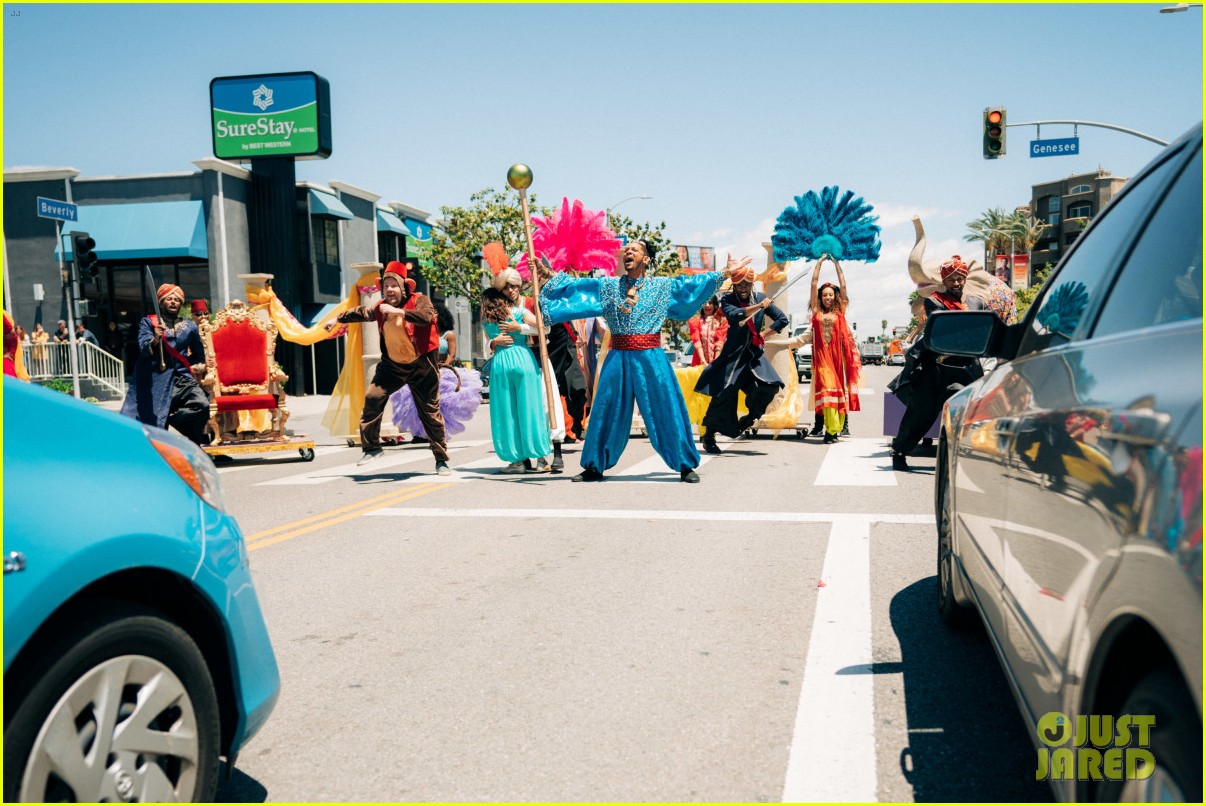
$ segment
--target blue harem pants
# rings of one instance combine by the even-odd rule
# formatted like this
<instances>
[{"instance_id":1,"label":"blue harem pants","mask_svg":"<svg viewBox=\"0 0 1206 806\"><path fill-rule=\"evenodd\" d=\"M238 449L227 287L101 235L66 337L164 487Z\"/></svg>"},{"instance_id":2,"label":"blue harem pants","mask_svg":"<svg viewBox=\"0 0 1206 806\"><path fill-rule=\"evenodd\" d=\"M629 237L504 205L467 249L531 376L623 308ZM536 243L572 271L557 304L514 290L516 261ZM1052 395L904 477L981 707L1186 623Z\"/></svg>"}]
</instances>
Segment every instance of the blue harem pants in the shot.
<instances>
[{"instance_id":1,"label":"blue harem pants","mask_svg":"<svg viewBox=\"0 0 1206 806\"><path fill-rule=\"evenodd\" d=\"M602 366L581 456L581 466L602 472L616 465L628 442L632 424L634 402L639 407L652 447L671 469L679 472L696 468L700 462L683 396L666 356L661 349L635 350L612 349L607 355Z\"/></svg>"}]
</instances>

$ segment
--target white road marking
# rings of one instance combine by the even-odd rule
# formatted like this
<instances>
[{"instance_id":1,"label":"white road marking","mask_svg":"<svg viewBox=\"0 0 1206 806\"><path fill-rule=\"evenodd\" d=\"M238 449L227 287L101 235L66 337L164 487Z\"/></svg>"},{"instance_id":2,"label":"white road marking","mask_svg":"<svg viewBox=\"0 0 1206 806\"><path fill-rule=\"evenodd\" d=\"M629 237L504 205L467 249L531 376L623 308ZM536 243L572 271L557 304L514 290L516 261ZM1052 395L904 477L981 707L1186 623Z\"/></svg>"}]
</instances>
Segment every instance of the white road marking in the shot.
<instances>
[{"instance_id":1,"label":"white road marking","mask_svg":"<svg viewBox=\"0 0 1206 806\"><path fill-rule=\"evenodd\" d=\"M542 519L610 519L617 520L722 521L801 523L861 523L881 522L928 525L934 523L934 516L926 514L855 514L841 513L701 511L602 509L548 509L494 508L472 509L450 508L388 507L366 513L365 517L501 518Z\"/></svg>"},{"instance_id":2,"label":"white road marking","mask_svg":"<svg viewBox=\"0 0 1206 806\"><path fill-rule=\"evenodd\" d=\"M665 463L660 456L655 454L630 466L621 471L612 470L605 474L608 483L612 482L637 483L659 483L672 481L676 483L681 483L680 475L678 471L671 470ZM700 455L700 468L714 456L705 453Z\"/></svg>"},{"instance_id":3,"label":"white road marking","mask_svg":"<svg viewBox=\"0 0 1206 806\"><path fill-rule=\"evenodd\" d=\"M873 439L855 439L843 438L829 446L825 457L814 481L814 486L897 486L896 474L891 468L891 459L883 438Z\"/></svg>"},{"instance_id":4,"label":"white road marking","mask_svg":"<svg viewBox=\"0 0 1206 806\"><path fill-rule=\"evenodd\" d=\"M418 445L414 449L399 451L391 450L381 457L364 466L357 466L354 462L260 482L255 486L281 486L322 484L336 479L357 476L376 475L384 470L422 461L435 463L432 454L424 445L421 450ZM463 446L449 449L450 455L469 446Z\"/></svg>"},{"instance_id":5,"label":"white road marking","mask_svg":"<svg viewBox=\"0 0 1206 806\"><path fill-rule=\"evenodd\" d=\"M873 662L871 621L869 545L871 521L868 516L834 516L822 573L825 587L819 588L784 787L782 802L874 802L877 798L877 784L873 676L858 670Z\"/></svg>"}]
</instances>

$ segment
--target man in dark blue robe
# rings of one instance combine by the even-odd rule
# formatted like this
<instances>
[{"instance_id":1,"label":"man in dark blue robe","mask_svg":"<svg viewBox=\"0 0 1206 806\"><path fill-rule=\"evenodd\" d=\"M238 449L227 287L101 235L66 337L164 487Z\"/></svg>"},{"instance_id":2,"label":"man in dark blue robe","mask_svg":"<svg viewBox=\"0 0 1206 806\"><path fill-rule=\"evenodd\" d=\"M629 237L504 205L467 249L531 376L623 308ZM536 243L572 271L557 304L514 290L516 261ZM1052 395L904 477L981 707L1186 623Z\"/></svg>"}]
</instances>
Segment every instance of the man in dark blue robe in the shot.
<instances>
[{"instance_id":1,"label":"man in dark blue robe","mask_svg":"<svg viewBox=\"0 0 1206 806\"><path fill-rule=\"evenodd\" d=\"M701 374L694 391L713 398L704 417L702 441L705 451L715 454L721 452L714 439L717 433L736 438L761 417L784 384L764 354L762 333L767 315L771 317L770 329L780 333L789 323L787 315L760 292L753 291L754 269L747 267L732 276L733 290L720 298L721 309L729 324L728 334L720 354ZM739 419L737 413L739 392L745 392L748 413ZM741 324L745 319L752 316L747 324Z\"/></svg>"},{"instance_id":2,"label":"man in dark blue robe","mask_svg":"<svg viewBox=\"0 0 1206 806\"><path fill-rule=\"evenodd\" d=\"M138 335L139 352L133 380L120 412L145 424L166 428L170 425L196 444L207 444L206 425L209 418L209 400L194 376L205 369L204 347L196 323L178 317L184 300L184 292L176 285L162 284L157 291L162 319L157 321L155 315L148 315L140 321Z\"/></svg>"}]
</instances>

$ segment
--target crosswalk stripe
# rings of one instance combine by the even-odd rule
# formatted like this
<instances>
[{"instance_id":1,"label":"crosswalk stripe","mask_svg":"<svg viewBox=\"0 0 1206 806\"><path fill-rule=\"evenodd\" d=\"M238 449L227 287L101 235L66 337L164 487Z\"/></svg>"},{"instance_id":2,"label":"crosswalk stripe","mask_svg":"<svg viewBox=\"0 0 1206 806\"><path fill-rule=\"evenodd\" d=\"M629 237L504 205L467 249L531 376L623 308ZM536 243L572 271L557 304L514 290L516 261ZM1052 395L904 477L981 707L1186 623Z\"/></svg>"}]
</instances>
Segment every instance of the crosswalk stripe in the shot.
<instances>
[{"instance_id":1,"label":"crosswalk stripe","mask_svg":"<svg viewBox=\"0 0 1206 806\"><path fill-rule=\"evenodd\" d=\"M873 663L870 588L870 522L864 516L846 517L836 516L829 536L822 573L823 586L817 592L817 602L807 652L783 792L782 802L876 802L877 784L873 675L863 671Z\"/></svg>"},{"instance_id":2,"label":"crosswalk stripe","mask_svg":"<svg viewBox=\"0 0 1206 806\"><path fill-rule=\"evenodd\" d=\"M657 453L617 472L614 468L605 475L609 482L640 483L657 483L669 481L680 482L680 473L669 468ZM704 453L700 458L700 468L712 459L712 455Z\"/></svg>"},{"instance_id":3,"label":"crosswalk stripe","mask_svg":"<svg viewBox=\"0 0 1206 806\"><path fill-rule=\"evenodd\" d=\"M466 509L460 508L412 508L386 507L367 514L373 517L489 518L639 520L810 523L834 523L851 524L890 523L927 525L935 523L932 514L880 513L861 514L790 512L672 510L513 508Z\"/></svg>"},{"instance_id":4,"label":"crosswalk stripe","mask_svg":"<svg viewBox=\"0 0 1206 806\"><path fill-rule=\"evenodd\" d=\"M883 439L852 439L844 438L829 446L814 482L815 486L898 486L896 475L891 468L891 457Z\"/></svg>"},{"instance_id":5,"label":"crosswalk stripe","mask_svg":"<svg viewBox=\"0 0 1206 806\"><path fill-rule=\"evenodd\" d=\"M430 450L417 448L396 452L389 452L365 466L357 466L355 462L324 468L266 481L258 482L256 486L283 486L323 484L337 479L355 476L376 475L385 469L394 468L422 461L435 463ZM464 448L449 449L450 455ZM424 478L424 482L432 479Z\"/></svg>"}]
</instances>

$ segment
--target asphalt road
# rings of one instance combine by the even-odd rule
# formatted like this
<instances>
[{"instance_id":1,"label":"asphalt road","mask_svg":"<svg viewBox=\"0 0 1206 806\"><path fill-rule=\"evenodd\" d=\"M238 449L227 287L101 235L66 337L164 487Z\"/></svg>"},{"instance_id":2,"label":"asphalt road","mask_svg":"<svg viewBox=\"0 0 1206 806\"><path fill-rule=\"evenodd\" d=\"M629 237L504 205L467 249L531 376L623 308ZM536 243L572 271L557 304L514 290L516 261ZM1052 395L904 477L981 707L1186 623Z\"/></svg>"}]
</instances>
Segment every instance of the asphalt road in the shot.
<instances>
[{"instance_id":1,"label":"asphalt road","mask_svg":"<svg viewBox=\"0 0 1206 806\"><path fill-rule=\"evenodd\" d=\"M605 483L572 484L578 446L568 446L566 475L505 476L491 451L487 405L452 445L453 478L435 477L430 450L421 444L390 448L374 466L354 468L358 453L320 427L322 400L296 398L291 426L318 439L318 457L306 464L287 454L238 461L221 469L228 503L248 538L252 568L282 672L282 696L267 726L245 749L219 798L246 801L1030 801L1051 799L1046 785L1034 781L1035 752L984 630L951 631L936 617L932 457L915 457L911 474L893 474L882 434L882 394L895 369L869 367L851 437L831 446L787 432L728 442L700 467L701 484L683 485L638 435Z\"/></svg>"}]
</instances>

